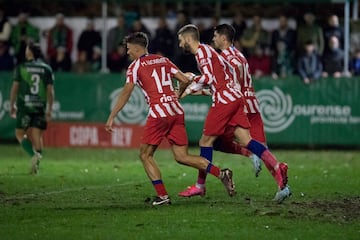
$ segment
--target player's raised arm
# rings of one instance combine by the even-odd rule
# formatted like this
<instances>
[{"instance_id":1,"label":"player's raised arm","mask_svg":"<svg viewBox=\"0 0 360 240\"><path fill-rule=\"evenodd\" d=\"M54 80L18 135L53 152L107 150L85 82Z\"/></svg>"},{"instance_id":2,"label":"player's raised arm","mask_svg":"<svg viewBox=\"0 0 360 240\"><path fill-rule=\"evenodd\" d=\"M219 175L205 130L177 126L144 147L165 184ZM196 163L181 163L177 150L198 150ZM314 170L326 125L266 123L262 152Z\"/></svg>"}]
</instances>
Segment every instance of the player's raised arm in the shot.
<instances>
[{"instance_id":1,"label":"player's raised arm","mask_svg":"<svg viewBox=\"0 0 360 240\"><path fill-rule=\"evenodd\" d=\"M194 81L200 83L204 85L211 85L213 81L213 75L214 77L213 68L211 65L211 59L209 58L199 58L199 67L200 71L202 74L194 77Z\"/></svg>"}]
</instances>

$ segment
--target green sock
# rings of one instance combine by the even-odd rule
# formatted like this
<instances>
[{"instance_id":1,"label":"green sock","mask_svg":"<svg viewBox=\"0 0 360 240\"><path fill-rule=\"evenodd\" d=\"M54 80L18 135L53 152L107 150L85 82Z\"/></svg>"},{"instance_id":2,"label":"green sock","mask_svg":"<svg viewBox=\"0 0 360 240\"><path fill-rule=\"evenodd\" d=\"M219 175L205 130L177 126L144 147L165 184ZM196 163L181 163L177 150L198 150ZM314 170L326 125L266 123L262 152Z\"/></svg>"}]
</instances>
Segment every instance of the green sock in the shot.
<instances>
[{"instance_id":1,"label":"green sock","mask_svg":"<svg viewBox=\"0 0 360 240\"><path fill-rule=\"evenodd\" d=\"M25 138L24 138L21 143L22 148L26 151L25 152L29 154L31 158L34 155L34 151L33 150L31 141Z\"/></svg>"}]
</instances>

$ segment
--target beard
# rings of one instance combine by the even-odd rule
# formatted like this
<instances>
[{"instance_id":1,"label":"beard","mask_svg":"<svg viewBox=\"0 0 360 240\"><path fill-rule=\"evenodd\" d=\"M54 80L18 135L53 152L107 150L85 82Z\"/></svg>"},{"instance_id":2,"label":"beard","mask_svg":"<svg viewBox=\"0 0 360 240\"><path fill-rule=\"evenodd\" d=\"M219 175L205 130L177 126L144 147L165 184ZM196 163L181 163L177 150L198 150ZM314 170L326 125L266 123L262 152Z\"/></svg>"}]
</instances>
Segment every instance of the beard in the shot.
<instances>
[{"instance_id":1,"label":"beard","mask_svg":"<svg viewBox=\"0 0 360 240\"><path fill-rule=\"evenodd\" d=\"M189 44L187 43L186 42L182 48L183 52L186 54L191 54L191 49Z\"/></svg>"}]
</instances>

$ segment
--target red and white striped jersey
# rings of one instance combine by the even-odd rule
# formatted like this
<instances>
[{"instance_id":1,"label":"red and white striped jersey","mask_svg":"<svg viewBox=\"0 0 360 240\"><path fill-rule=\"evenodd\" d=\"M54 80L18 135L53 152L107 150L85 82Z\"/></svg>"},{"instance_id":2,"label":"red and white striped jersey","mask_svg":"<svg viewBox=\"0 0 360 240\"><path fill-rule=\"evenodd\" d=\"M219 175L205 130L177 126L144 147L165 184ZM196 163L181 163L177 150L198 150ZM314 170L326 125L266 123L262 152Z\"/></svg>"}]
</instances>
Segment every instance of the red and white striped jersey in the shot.
<instances>
[{"instance_id":1,"label":"red and white striped jersey","mask_svg":"<svg viewBox=\"0 0 360 240\"><path fill-rule=\"evenodd\" d=\"M232 78L239 84L235 85L240 88L245 98L245 112L250 113L256 113L260 112L259 110L259 106L252 83L252 80L250 72L249 65L246 59L242 53L237 49L233 46L230 47L222 51L221 54L231 65L234 69Z\"/></svg>"},{"instance_id":2,"label":"red and white striped jersey","mask_svg":"<svg viewBox=\"0 0 360 240\"><path fill-rule=\"evenodd\" d=\"M203 86L210 86L212 95L213 106L219 103L223 104L227 104L235 101L242 97L242 94L240 90L233 87L234 83L231 72L233 71L232 66L227 63L223 57L214 50L211 46L204 44L200 44L195 56L201 75L195 77L194 80L197 84L190 86L191 91L196 91L200 90Z\"/></svg>"},{"instance_id":3,"label":"red and white striped jersey","mask_svg":"<svg viewBox=\"0 0 360 240\"><path fill-rule=\"evenodd\" d=\"M184 114L184 111L178 100L173 88L172 79L175 74L180 70L167 58L159 55L151 54L147 54L133 61L128 68L126 75L126 82L131 83L138 84L142 90L149 107L149 117L155 118L172 116Z\"/></svg>"}]
</instances>

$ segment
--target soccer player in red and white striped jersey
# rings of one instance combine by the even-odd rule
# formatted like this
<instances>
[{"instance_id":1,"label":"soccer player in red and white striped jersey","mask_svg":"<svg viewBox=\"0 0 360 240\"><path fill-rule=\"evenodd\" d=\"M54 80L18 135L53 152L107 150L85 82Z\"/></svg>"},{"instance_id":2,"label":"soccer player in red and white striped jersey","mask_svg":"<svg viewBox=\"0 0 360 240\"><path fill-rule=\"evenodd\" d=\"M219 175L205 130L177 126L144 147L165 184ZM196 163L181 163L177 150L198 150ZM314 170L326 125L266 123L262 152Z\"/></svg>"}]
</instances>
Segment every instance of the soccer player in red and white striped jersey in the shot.
<instances>
[{"instance_id":1,"label":"soccer player in red and white striped jersey","mask_svg":"<svg viewBox=\"0 0 360 240\"><path fill-rule=\"evenodd\" d=\"M213 145L218 136L222 136L227 128L233 128L234 135L240 146L244 147L262 159L270 171L278 185L278 190L275 196L275 200L280 203L291 195L290 189L287 185L287 164L278 162L275 157L262 143L251 138L249 131L250 124L244 111L245 104L243 96L240 90L234 86L236 84L231 72L234 71L233 67L220 55L211 47L199 42L200 37L198 29L195 25L189 24L181 28L178 32L179 46L195 55L201 75L192 77L193 81L197 84L193 84L186 89L187 93L199 91L203 87L207 85L211 88L213 102L205 121L202 137L199 142L201 151L200 155L212 162ZM206 172L200 170L199 173L197 183L186 190L179 193L179 196L188 197L199 195L202 196L205 194L205 186ZM184 89L179 89L180 97Z\"/></svg>"},{"instance_id":2,"label":"soccer player in red and white striped jersey","mask_svg":"<svg viewBox=\"0 0 360 240\"><path fill-rule=\"evenodd\" d=\"M214 30L213 42L215 47L216 48L221 50L221 54L233 68L232 77L238 83L234 86L240 89L244 96L245 102L245 111L251 125L249 130L252 138L264 144L266 141L263 123L259 109L258 101L256 97L252 82L249 65L245 57L238 49L233 46L233 42L235 34L235 30L230 24L222 24L215 27ZM214 149L219 150L224 152L241 154L246 156L250 156L253 162L255 173L257 177L261 170L260 159L254 154L253 154L246 149L241 147L232 141L233 135L233 129L228 129L223 135L218 138L214 144Z\"/></svg>"},{"instance_id":3,"label":"soccer player in red and white striped jersey","mask_svg":"<svg viewBox=\"0 0 360 240\"><path fill-rule=\"evenodd\" d=\"M176 161L182 164L193 167L211 174L218 178L222 181L230 195L235 191L232 179L232 171L228 169L221 170L210 162L205 158L188 154L188 142L184 120L184 112L173 89L172 78L174 77L180 81L186 83L190 80L167 58L159 55L149 54L147 50L148 43L148 39L145 33L137 32L126 37L127 53L134 60L129 67L126 74L126 82L119 96L116 104L112 110L105 125L105 129L110 132L112 131L113 119L117 114L126 104L136 83L140 86L144 94L149 106L149 113L142 137L140 149L140 158L147 174L157 192L157 196L151 204L156 205L171 204L170 199L161 178L161 173L153 157L156 150L163 138L167 139L171 145L173 154Z\"/></svg>"}]
</instances>

